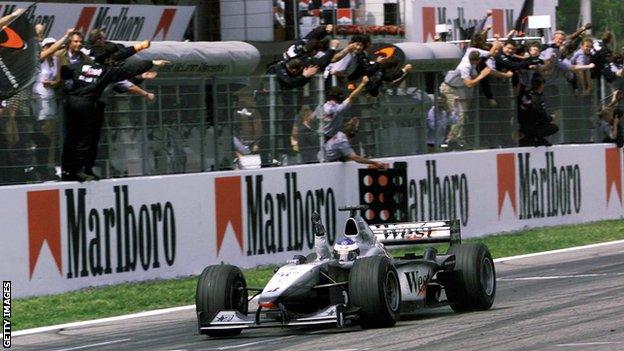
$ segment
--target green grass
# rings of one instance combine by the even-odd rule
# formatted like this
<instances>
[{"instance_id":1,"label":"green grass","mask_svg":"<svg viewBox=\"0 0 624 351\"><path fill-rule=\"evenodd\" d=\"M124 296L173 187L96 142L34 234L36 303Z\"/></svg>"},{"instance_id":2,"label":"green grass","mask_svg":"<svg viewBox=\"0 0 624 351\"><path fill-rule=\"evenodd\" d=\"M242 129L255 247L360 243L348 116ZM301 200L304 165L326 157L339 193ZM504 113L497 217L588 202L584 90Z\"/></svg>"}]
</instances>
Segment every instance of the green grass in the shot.
<instances>
[{"instance_id":1,"label":"green grass","mask_svg":"<svg viewBox=\"0 0 624 351\"><path fill-rule=\"evenodd\" d=\"M135 283L88 289L57 295L14 300L12 315L13 330L18 330L69 322L120 315L154 309L194 304L196 277ZM510 256L602 242L624 239L624 221L612 220L578 225L542 228L465 240L469 242L483 242L488 246L494 258ZM245 276L249 286L263 286L270 279L274 267L262 267L254 269L245 270ZM446 251L442 245L438 251ZM406 250L399 250L394 253L399 254Z\"/></svg>"}]
</instances>

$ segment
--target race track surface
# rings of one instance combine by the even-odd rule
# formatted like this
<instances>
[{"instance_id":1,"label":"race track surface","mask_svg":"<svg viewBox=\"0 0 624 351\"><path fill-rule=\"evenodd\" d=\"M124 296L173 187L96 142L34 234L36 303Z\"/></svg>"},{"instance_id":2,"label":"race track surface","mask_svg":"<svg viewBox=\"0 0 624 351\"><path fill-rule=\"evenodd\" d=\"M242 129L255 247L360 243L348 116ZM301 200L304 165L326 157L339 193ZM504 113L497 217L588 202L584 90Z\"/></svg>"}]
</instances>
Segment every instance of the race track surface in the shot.
<instances>
[{"instance_id":1,"label":"race track surface","mask_svg":"<svg viewBox=\"0 0 624 351\"><path fill-rule=\"evenodd\" d=\"M22 350L272 350L482 350L624 350L624 243L594 248L496 263L497 277L497 295L493 308L488 311L462 314L455 314L448 306L404 317L394 328L364 331L357 327L342 329L266 329L246 330L237 338L213 339L197 334L194 309L163 315L37 334L13 337L13 349Z\"/></svg>"}]
</instances>

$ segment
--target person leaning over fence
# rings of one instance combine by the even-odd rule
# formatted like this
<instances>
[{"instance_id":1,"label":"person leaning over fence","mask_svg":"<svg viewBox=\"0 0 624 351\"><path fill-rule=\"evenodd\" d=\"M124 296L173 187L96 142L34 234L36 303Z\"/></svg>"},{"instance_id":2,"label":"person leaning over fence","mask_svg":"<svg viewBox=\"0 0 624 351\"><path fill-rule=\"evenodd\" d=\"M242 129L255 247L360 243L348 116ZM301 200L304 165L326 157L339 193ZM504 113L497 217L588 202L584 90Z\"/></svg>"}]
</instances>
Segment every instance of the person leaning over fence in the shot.
<instances>
[{"instance_id":1,"label":"person leaning over fence","mask_svg":"<svg viewBox=\"0 0 624 351\"><path fill-rule=\"evenodd\" d=\"M282 55L284 60L287 61L296 58L300 58L306 56L314 56L321 48L323 44L322 42L327 36L333 32L333 25L330 24L325 26L319 26L315 28L307 34L303 38L298 40L289 47Z\"/></svg>"},{"instance_id":2,"label":"person leaning over fence","mask_svg":"<svg viewBox=\"0 0 624 351\"><path fill-rule=\"evenodd\" d=\"M613 92L611 102L600 111L598 115L599 117L599 122L596 141L606 143L614 143L619 147L624 146L624 135L622 132L621 120L624 114L622 110L616 107L624 97L624 92L617 90Z\"/></svg>"},{"instance_id":3,"label":"person leaning over fence","mask_svg":"<svg viewBox=\"0 0 624 351\"><path fill-rule=\"evenodd\" d=\"M69 50L61 58L67 63L61 66L61 78L63 82L65 117L65 134L62 158L62 180L72 180L83 181L96 179L93 175L85 173L90 158L92 146L97 153L97 145L93 145L93 140L99 138L100 131L98 127L97 112L97 102L106 87L110 84L124 80L147 71L153 66L163 66L169 62L163 60L143 61L132 63L127 63L118 67L98 64L80 52L83 38L81 33L75 31L70 37Z\"/></svg>"},{"instance_id":4,"label":"person leaning over fence","mask_svg":"<svg viewBox=\"0 0 624 351\"><path fill-rule=\"evenodd\" d=\"M613 41L613 34L609 31L604 31L601 36L601 40L594 41L590 53L591 62L595 64L595 68L592 71L592 78L603 76L607 82L612 83L618 78L622 77L623 73L622 69L614 69L612 64L617 54L616 55L610 47Z\"/></svg>"},{"instance_id":5,"label":"person leaning over fence","mask_svg":"<svg viewBox=\"0 0 624 351\"><path fill-rule=\"evenodd\" d=\"M590 53L593 43L593 39L587 37L582 40L580 47L574 53L570 60L572 64L576 66L581 65L585 66L590 64ZM591 74L590 70L579 70L573 74L575 74L578 91L580 95L590 95L592 87L591 82Z\"/></svg>"},{"instance_id":6,"label":"person leaning over fence","mask_svg":"<svg viewBox=\"0 0 624 351\"><path fill-rule=\"evenodd\" d=\"M324 86L329 87L334 86L332 77L336 77L336 81L345 80L352 68L357 67L357 59L362 57L362 55L366 55L364 51L370 47L370 38L365 35L354 35L345 49L333 57L330 64L325 68L323 75L326 81Z\"/></svg>"},{"instance_id":7,"label":"person leaning over fence","mask_svg":"<svg viewBox=\"0 0 624 351\"><path fill-rule=\"evenodd\" d=\"M537 42L534 42L528 45L528 51L525 55L526 59L533 62L528 68L520 70L518 73L519 79L518 90L515 94L519 97L523 95L525 91L531 89L531 82L533 77L537 74L541 74L542 71L547 70L554 64L554 60L544 60L540 59L540 55L541 43Z\"/></svg>"},{"instance_id":8,"label":"person leaning over fence","mask_svg":"<svg viewBox=\"0 0 624 351\"><path fill-rule=\"evenodd\" d=\"M344 93L342 88L338 87L331 87L326 93L326 102L322 105L321 127L320 129L325 139L325 143L334 136L341 130L345 117L346 113L352 105L354 101L364 90L369 80L365 75L356 89L352 91L348 97L344 99Z\"/></svg>"},{"instance_id":9,"label":"person leaning over fence","mask_svg":"<svg viewBox=\"0 0 624 351\"><path fill-rule=\"evenodd\" d=\"M446 143L452 148L463 147L464 142L463 137L463 128L467 118L467 114L469 107L469 100L472 96L472 88L491 73L491 68L485 67L478 75L476 71L476 67L480 59L480 53L475 51L470 53L468 62L462 61L456 68L447 73L443 82L440 86L440 92L446 100L448 110L452 110L457 103L458 109L459 119L457 124L453 125L447 137Z\"/></svg>"},{"instance_id":10,"label":"person leaning over fence","mask_svg":"<svg viewBox=\"0 0 624 351\"><path fill-rule=\"evenodd\" d=\"M293 59L287 62L282 61L272 66L267 70L266 74L271 75L275 75L278 83L281 89L288 90L302 87L310 81L311 77L315 75L320 68L317 66L309 66L305 67L304 62L300 59Z\"/></svg>"},{"instance_id":11,"label":"person leaning over fence","mask_svg":"<svg viewBox=\"0 0 624 351\"><path fill-rule=\"evenodd\" d=\"M350 141L357 133L359 129L359 120L357 117L353 117L346 122L343 128L343 130L338 132L324 144L324 150L326 161L332 162L333 161L353 161L364 164L369 164L379 169L385 169L385 165L382 163L357 154L353 149L350 143Z\"/></svg>"},{"instance_id":12,"label":"person leaning over fence","mask_svg":"<svg viewBox=\"0 0 624 351\"><path fill-rule=\"evenodd\" d=\"M503 45L502 49L499 55L497 55L495 59L496 63L496 69L503 70L513 72L517 72L524 69L528 69L532 65L544 64L542 60L538 57L537 58L531 57L525 59L521 59L515 56L517 45L515 41L511 40L507 40Z\"/></svg>"},{"instance_id":13,"label":"person leaning over fence","mask_svg":"<svg viewBox=\"0 0 624 351\"><path fill-rule=\"evenodd\" d=\"M469 59L471 52L479 52L481 58L476 68L479 74L484 67L489 67L493 70L496 70L495 62L493 59L497 54L499 50L499 43L497 39L493 44L487 44L487 32L490 29L484 30L478 30L475 27L475 32L471 37L469 45L462 58L462 61L469 64L470 60ZM479 86L481 91L488 101L488 103L491 107L495 107L497 104L493 94L488 76L480 82ZM489 13L485 18L489 17Z\"/></svg>"},{"instance_id":14,"label":"person leaning over fence","mask_svg":"<svg viewBox=\"0 0 624 351\"><path fill-rule=\"evenodd\" d=\"M559 128L554 122L554 116L548 114L543 97L545 82L541 76L534 76L532 80L532 85L530 90L526 91L520 99L520 105L518 109L519 137L519 146L552 146L545 138L558 132Z\"/></svg>"}]
</instances>

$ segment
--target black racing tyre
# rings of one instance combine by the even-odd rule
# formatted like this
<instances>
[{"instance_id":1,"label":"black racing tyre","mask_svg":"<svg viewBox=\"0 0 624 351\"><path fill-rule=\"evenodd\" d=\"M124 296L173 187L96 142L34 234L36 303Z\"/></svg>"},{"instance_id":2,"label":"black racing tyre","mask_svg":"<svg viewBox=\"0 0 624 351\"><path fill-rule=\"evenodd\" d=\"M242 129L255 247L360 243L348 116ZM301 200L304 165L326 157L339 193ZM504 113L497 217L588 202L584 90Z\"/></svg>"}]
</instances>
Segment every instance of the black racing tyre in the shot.
<instances>
[{"instance_id":1,"label":"black racing tyre","mask_svg":"<svg viewBox=\"0 0 624 351\"><path fill-rule=\"evenodd\" d=\"M370 328L381 328L394 326L399 318L401 297L400 285L397 272L390 259L384 256L372 256L358 259L355 261L349 275L349 293L350 303L355 307L359 307L360 321L361 327L365 329Z\"/></svg>"},{"instance_id":2,"label":"black racing tyre","mask_svg":"<svg viewBox=\"0 0 624 351\"><path fill-rule=\"evenodd\" d=\"M199 327L209 324L219 311L228 310L237 310L244 314L247 314L248 304L248 299L245 279L241 271L238 267L230 265L213 265L205 268L199 277L196 292L196 309ZM204 331L200 330L200 334L206 334L210 336L233 336L241 333L241 329L235 329Z\"/></svg>"},{"instance_id":3,"label":"black racing tyre","mask_svg":"<svg viewBox=\"0 0 624 351\"><path fill-rule=\"evenodd\" d=\"M448 254L455 254L456 260L454 271L450 275L445 290L451 308L456 312L461 312L483 310L489 309L493 304L496 292L496 277L494 264L491 255L487 246L481 243L476 243L472 244L466 244L454 245L449 248Z\"/></svg>"}]
</instances>

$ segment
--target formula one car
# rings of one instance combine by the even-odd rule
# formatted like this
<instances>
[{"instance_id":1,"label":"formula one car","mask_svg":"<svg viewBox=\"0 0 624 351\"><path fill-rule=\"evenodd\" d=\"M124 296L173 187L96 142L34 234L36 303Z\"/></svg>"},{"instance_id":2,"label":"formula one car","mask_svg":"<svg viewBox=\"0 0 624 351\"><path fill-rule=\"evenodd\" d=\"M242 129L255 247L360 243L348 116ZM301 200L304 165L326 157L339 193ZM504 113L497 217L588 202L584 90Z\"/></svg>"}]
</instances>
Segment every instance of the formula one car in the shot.
<instances>
[{"instance_id":1,"label":"formula one car","mask_svg":"<svg viewBox=\"0 0 624 351\"><path fill-rule=\"evenodd\" d=\"M230 265L214 265L206 267L199 277L196 293L196 309L200 334L212 336L231 336L239 334L244 328L279 327L326 324L332 326L347 326L358 324L363 328L393 327L401 313L413 312L419 309L449 305L456 312L487 310L493 305L496 289L495 267L488 248L482 244L462 244L458 220L370 225L357 213L365 207L355 206L342 209L351 211L342 236L338 238L332 250L329 245L318 213L311 216L315 237L315 251L306 257L299 255L277 270L264 289L248 287L240 268ZM422 255L410 254L393 259L385 246L441 243L450 242L449 249L445 254L438 254L434 247L426 247ZM249 300L257 298L258 308L248 313Z\"/></svg>"}]
</instances>

